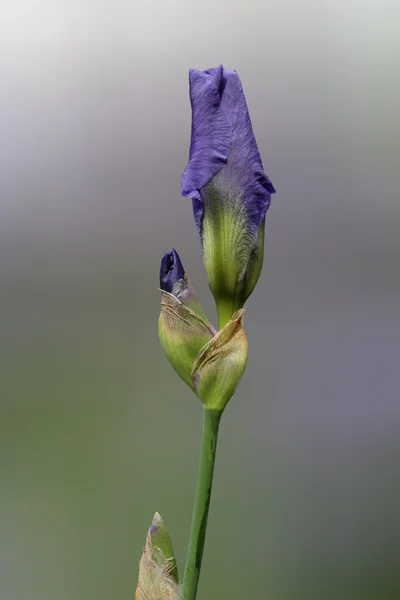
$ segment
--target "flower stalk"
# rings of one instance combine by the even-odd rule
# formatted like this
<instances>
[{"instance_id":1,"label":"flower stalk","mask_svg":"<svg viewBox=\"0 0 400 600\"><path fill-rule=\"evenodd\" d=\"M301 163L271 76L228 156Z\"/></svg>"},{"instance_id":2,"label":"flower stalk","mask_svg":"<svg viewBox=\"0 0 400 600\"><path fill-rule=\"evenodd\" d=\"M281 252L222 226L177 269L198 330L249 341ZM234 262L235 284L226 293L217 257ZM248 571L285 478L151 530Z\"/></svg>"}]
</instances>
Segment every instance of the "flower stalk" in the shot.
<instances>
[{"instance_id":1,"label":"flower stalk","mask_svg":"<svg viewBox=\"0 0 400 600\"><path fill-rule=\"evenodd\" d=\"M235 71L228 71L221 66L201 72L191 69L189 74L190 96L192 111L192 133L188 164L183 174L181 187L182 195L191 198L195 222L200 236L204 264L218 314L218 332L211 324L198 300L193 286L175 249L165 253L162 258L160 269L161 311L158 326L160 343L168 360L177 373L203 404L203 428L197 484L186 563L182 585L179 584L177 568L171 542L161 517L156 513L148 534L140 565L136 600L196 600L205 542L215 463L218 434L221 416L241 379L247 363L248 343L243 326L244 304L252 293L262 270L266 215L275 189L264 171L239 76Z\"/></svg>"},{"instance_id":2,"label":"flower stalk","mask_svg":"<svg viewBox=\"0 0 400 600\"><path fill-rule=\"evenodd\" d=\"M181 594L183 600L195 600L199 581L206 534L212 487L219 427L221 412L204 408L203 414L203 429L197 485L188 550Z\"/></svg>"}]
</instances>

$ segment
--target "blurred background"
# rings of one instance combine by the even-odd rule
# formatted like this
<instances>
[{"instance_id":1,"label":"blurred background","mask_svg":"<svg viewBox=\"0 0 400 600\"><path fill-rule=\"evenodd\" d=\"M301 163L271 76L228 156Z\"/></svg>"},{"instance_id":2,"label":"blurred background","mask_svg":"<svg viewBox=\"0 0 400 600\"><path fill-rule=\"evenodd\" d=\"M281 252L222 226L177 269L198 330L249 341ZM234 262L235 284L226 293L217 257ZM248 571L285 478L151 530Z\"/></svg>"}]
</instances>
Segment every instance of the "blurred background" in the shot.
<instances>
[{"instance_id":1,"label":"blurred background","mask_svg":"<svg viewBox=\"0 0 400 600\"><path fill-rule=\"evenodd\" d=\"M180 178L187 161L190 132L188 68L204 69L221 64L240 73L264 165L277 190L267 217L265 263L259 284L249 301L245 324L250 346L248 369L223 419L199 600L248 599L389 600L400 597L400 480L400 334L399 77L399 3L385 0L225 1L4 0L0 10L0 466L0 597L4 600L132 600L145 533L156 510L166 519L182 572L188 539L201 431L201 409L197 399L176 376L160 349L156 332L159 309L158 272L161 253L176 247L208 313L216 320L189 201L180 196Z\"/></svg>"}]
</instances>

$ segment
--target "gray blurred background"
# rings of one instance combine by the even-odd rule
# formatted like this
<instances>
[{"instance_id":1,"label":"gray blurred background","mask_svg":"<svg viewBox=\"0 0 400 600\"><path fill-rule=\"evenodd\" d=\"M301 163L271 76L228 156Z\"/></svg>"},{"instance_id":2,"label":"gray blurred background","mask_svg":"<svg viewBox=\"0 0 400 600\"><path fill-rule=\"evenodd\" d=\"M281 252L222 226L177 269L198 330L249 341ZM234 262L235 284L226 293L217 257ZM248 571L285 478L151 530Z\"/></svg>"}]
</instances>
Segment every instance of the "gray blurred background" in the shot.
<instances>
[{"instance_id":1,"label":"gray blurred background","mask_svg":"<svg viewBox=\"0 0 400 600\"><path fill-rule=\"evenodd\" d=\"M277 190L267 220L265 264L260 282L249 302L245 324L250 346L249 364L242 382L223 419L199 600L311 600L389 600L400 597L399 552L400 355L399 56L399 4L384 0L134 1L4 0L0 10L0 466L0 596L2 600L132 600L140 554L153 513L158 510L168 523L182 572L188 538L201 430L201 409L197 399L176 376L159 347L156 328L159 311L158 274L160 255L175 246L209 315L215 320L215 310L204 272L190 201L180 197L180 178L187 161L190 131L188 68L204 69L221 63L241 76L264 165Z\"/></svg>"}]
</instances>

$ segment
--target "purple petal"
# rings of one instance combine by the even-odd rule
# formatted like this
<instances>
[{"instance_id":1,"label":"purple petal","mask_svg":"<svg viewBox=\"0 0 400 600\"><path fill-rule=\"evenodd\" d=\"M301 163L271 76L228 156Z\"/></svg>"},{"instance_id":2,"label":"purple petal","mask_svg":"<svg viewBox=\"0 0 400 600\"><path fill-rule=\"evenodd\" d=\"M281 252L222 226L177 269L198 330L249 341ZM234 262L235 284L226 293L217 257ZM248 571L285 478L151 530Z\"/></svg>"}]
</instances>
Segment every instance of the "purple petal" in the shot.
<instances>
[{"instance_id":1,"label":"purple petal","mask_svg":"<svg viewBox=\"0 0 400 600\"><path fill-rule=\"evenodd\" d=\"M192 69L189 73L190 95L192 110L192 126L191 141L189 153L189 162L182 176L182 194L199 201L200 197L199 191L219 172L226 163L232 142L232 125L228 114L221 104L221 98L225 84L222 64L218 68L206 73Z\"/></svg>"},{"instance_id":2,"label":"purple petal","mask_svg":"<svg viewBox=\"0 0 400 600\"><path fill-rule=\"evenodd\" d=\"M190 70L190 95L192 107L192 136L188 164L182 178L182 195L193 198L193 207L196 223L201 235L204 206L204 196L207 184L221 171L221 175L215 183L221 194L221 204L224 199L224 192L229 186L229 196L234 195L246 212L250 228L256 230L263 221L270 204L271 195L275 190L270 180L265 174L254 135L246 102L238 74L233 71L227 71L221 66L203 72Z\"/></svg>"},{"instance_id":3,"label":"purple petal","mask_svg":"<svg viewBox=\"0 0 400 600\"><path fill-rule=\"evenodd\" d=\"M173 287L177 281L184 278L185 274L179 255L173 248L171 251L164 254L161 261L160 274L160 288L165 291L172 293Z\"/></svg>"}]
</instances>

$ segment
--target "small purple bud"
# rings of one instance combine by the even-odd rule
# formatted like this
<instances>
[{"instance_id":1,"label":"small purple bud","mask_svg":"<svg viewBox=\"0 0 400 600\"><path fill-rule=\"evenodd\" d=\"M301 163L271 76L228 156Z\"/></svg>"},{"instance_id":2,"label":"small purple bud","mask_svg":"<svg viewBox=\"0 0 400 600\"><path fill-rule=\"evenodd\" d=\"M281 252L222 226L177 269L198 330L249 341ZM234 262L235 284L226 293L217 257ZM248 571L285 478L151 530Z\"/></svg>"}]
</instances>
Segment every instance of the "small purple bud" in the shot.
<instances>
[{"instance_id":1,"label":"small purple bud","mask_svg":"<svg viewBox=\"0 0 400 600\"><path fill-rule=\"evenodd\" d=\"M184 270L179 256L173 248L171 251L164 254L161 261L160 276L161 300L161 312L159 320L159 336L161 344L168 359L172 365L185 382L194 390L191 374L192 365L199 351L213 336L215 332L214 328L210 325L202 308L196 297L193 287Z\"/></svg>"},{"instance_id":2,"label":"small purple bud","mask_svg":"<svg viewBox=\"0 0 400 600\"><path fill-rule=\"evenodd\" d=\"M160 288L164 291L171 293L176 282L184 278L185 273L179 256L175 249L172 249L171 251L164 254L161 261L160 274Z\"/></svg>"}]
</instances>

